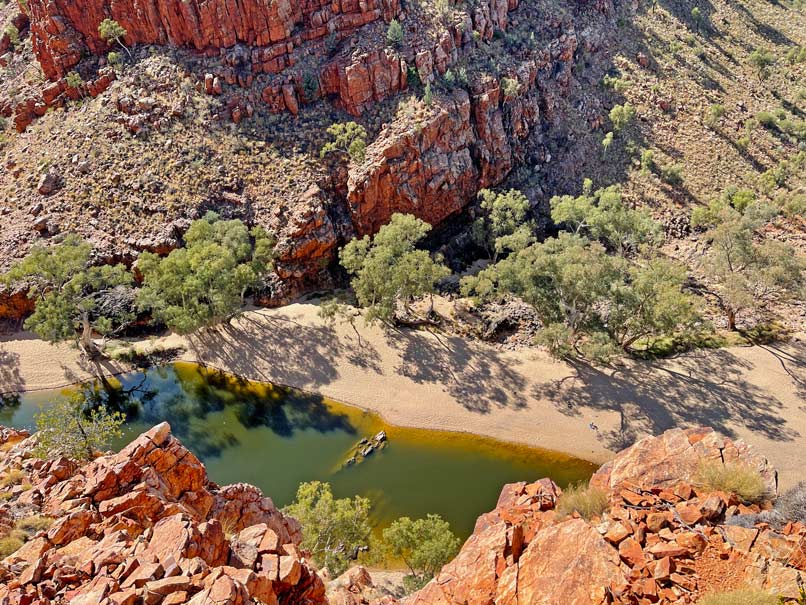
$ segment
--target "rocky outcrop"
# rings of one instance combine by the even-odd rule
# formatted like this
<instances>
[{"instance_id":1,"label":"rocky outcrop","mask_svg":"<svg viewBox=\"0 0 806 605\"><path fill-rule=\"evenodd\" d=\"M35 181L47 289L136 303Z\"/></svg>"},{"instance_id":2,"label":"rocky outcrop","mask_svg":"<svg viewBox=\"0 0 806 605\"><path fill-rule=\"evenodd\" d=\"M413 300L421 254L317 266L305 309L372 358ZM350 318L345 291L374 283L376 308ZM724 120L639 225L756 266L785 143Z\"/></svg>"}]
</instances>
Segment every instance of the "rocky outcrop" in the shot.
<instances>
[{"instance_id":1,"label":"rocky outcrop","mask_svg":"<svg viewBox=\"0 0 806 605\"><path fill-rule=\"evenodd\" d=\"M253 486L235 485L221 488L210 482L200 461L172 436L165 422L137 438L118 454L102 456L82 467L64 458L45 461L29 457L37 438L16 434L5 439L13 444L0 464L0 474L23 471L32 486L20 488L3 510L37 511L55 521L0 563L0 603L60 603L104 605L140 604L234 604L260 603L316 604L324 602L324 585L300 547L300 524L283 514Z\"/></svg>"},{"instance_id":2,"label":"rocky outcrop","mask_svg":"<svg viewBox=\"0 0 806 605\"><path fill-rule=\"evenodd\" d=\"M674 430L657 437L648 437L624 451L594 475L591 484L606 491L610 508L599 517L587 522L577 515L561 518L553 508L562 491L547 478L533 484L519 483L505 486L495 510L479 518L474 532L456 557L424 589L402 601L406 605L558 604L569 605L665 603L669 604L695 604L703 594L752 585L793 600L806 580L806 525L782 520L773 528L757 515L772 503L745 504L734 494L708 490L691 483L700 461L736 462L758 469L774 491L774 471L764 459L743 442L722 438L710 429Z\"/></svg>"},{"instance_id":3,"label":"rocky outcrop","mask_svg":"<svg viewBox=\"0 0 806 605\"><path fill-rule=\"evenodd\" d=\"M181 46L213 54L240 44L252 49L246 51L254 73L272 73L281 71L293 49L306 41L324 37L331 33L347 32L378 19L390 20L400 11L394 0L359 2L349 0L330 2L279 0L269 3L258 0L164 0L90 0L80 3L69 0L27 0L27 13L30 18L35 51L45 73L50 78L62 77L79 62L85 49L97 54L107 53L111 46L99 36L98 26L106 18L114 19L126 30L125 43L129 45L140 44Z\"/></svg>"},{"instance_id":4,"label":"rocky outcrop","mask_svg":"<svg viewBox=\"0 0 806 605\"><path fill-rule=\"evenodd\" d=\"M395 122L385 128L367 150L366 159L359 165L352 167L349 174L347 200L353 223L359 234L375 233L396 212L412 214L432 224L437 225L466 206L480 189L500 184L516 164L526 158L538 162L548 154L535 135L553 119L553 103L544 90L564 90L570 83L571 63L578 44L576 35L566 33L549 45L539 64L532 60L522 63L507 79L509 86L506 92L501 88L505 79L486 78L472 84L469 91L456 89L430 107L411 107L400 112ZM418 65L422 76L430 76L434 68L430 59Z\"/></svg>"}]
</instances>

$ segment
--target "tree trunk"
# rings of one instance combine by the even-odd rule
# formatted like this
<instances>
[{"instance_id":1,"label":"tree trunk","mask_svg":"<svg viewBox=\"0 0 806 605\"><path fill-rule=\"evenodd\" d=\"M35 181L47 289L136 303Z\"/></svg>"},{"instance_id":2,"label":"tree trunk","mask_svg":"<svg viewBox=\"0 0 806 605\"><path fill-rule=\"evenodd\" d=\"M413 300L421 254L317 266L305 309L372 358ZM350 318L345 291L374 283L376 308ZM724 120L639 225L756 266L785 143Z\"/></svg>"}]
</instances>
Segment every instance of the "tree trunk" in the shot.
<instances>
[{"instance_id":1,"label":"tree trunk","mask_svg":"<svg viewBox=\"0 0 806 605\"><path fill-rule=\"evenodd\" d=\"M736 311L732 309L726 309L726 313L728 324L728 329L731 331L737 331L736 322Z\"/></svg>"},{"instance_id":2,"label":"tree trunk","mask_svg":"<svg viewBox=\"0 0 806 605\"><path fill-rule=\"evenodd\" d=\"M80 347L89 359L95 359L100 353L92 338L93 331L88 314L85 313L82 317L82 331L80 339Z\"/></svg>"}]
</instances>

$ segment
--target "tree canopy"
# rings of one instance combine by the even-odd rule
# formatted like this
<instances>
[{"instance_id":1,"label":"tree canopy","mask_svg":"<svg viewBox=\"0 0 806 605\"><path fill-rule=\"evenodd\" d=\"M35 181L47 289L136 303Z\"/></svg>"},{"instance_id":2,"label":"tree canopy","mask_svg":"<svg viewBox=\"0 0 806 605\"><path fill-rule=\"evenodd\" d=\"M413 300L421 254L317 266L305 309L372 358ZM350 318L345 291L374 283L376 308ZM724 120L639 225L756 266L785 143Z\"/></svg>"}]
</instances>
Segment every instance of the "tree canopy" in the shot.
<instances>
[{"instance_id":1,"label":"tree canopy","mask_svg":"<svg viewBox=\"0 0 806 605\"><path fill-rule=\"evenodd\" d=\"M387 528L383 530L384 543L392 556L397 559L402 559L409 569L410 574L404 578L404 585L408 591L417 590L426 584L448 562L457 554L461 542L453 533L448 522L442 519L439 515L429 514L426 518L413 520L408 517L403 517L395 521Z\"/></svg>"},{"instance_id":2,"label":"tree canopy","mask_svg":"<svg viewBox=\"0 0 806 605\"><path fill-rule=\"evenodd\" d=\"M215 213L208 213L207 217L193 222L184 237L185 247L174 250L164 259L148 252L141 254L136 267L143 275L143 285L138 294L137 301L139 309L150 311L155 320L163 322L177 333L186 334L229 318L239 311L244 301L245 295L272 266L274 242L260 226L250 230L239 220L220 220Z\"/></svg>"},{"instance_id":3,"label":"tree canopy","mask_svg":"<svg viewBox=\"0 0 806 605\"><path fill-rule=\"evenodd\" d=\"M400 308L411 315L410 303L415 299L433 293L437 282L451 273L439 260L433 260L428 251L416 249L416 245L431 229L430 225L412 215L394 214L387 225L383 226L374 237L366 236L349 242L340 252L340 260L343 267L353 276L351 282L359 305L366 309L366 322L380 321L390 323L399 319Z\"/></svg>"},{"instance_id":4,"label":"tree canopy","mask_svg":"<svg viewBox=\"0 0 806 605\"><path fill-rule=\"evenodd\" d=\"M521 250L534 241L534 223L527 218L530 208L528 199L519 191L514 189L504 192L496 193L488 189L483 189L479 194L482 215L473 222L471 234L476 244L484 248L494 262L501 253Z\"/></svg>"},{"instance_id":5,"label":"tree canopy","mask_svg":"<svg viewBox=\"0 0 806 605\"><path fill-rule=\"evenodd\" d=\"M372 527L369 521L370 502L367 498L359 497L338 499L334 498L330 484L315 481L301 484L298 489L295 501L284 510L299 520L303 529L303 547L309 550L320 565L326 566L332 577L336 577L345 571L361 550L366 550L369 546Z\"/></svg>"},{"instance_id":6,"label":"tree canopy","mask_svg":"<svg viewBox=\"0 0 806 605\"><path fill-rule=\"evenodd\" d=\"M38 441L34 454L42 458L62 456L77 460L91 460L96 452L109 446L112 440L121 436L121 429L126 417L120 412L110 412L102 405L86 410L86 400L81 392L77 392L47 407L36 416L37 435Z\"/></svg>"},{"instance_id":7,"label":"tree canopy","mask_svg":"<svg viewBox=\"0 0 806 605\"><path fill-rule=\"evenodd\" d=\"M107 334L131 321L133 315L130 308L132 276L125 266L119 264L95 266L90 265L92 246L75 235L68 235L62 243L49 247L35 246L25 259L13 267L2 279L7 283L29 286L29 296L36 299L35 312L24 322L26 327L48 342L57 342L75 339L86 355L94 356L100 352L93 340L93 333Z\"/></svg>"},{"instance_id":8,"label":"tree canopy","mask_svg":"<svg viewBox=\"0 0 806 605\"><path fill-rule=\"evenodd\" d=\"M732 197L723 197L695 210L692 216L692 225L708 227L705 237L712 245L701 261L701 267L710 284L710 290L716 297L724 313L730 330L737 330L737 316L741 311L756 309L768 302L775 300L785 300L806 293L806 262L798 256L792 247L782 242L759 237L757 230L769 221L778 212L773 207L759 203L735 204Z\"/></svg>"}]
</instances>

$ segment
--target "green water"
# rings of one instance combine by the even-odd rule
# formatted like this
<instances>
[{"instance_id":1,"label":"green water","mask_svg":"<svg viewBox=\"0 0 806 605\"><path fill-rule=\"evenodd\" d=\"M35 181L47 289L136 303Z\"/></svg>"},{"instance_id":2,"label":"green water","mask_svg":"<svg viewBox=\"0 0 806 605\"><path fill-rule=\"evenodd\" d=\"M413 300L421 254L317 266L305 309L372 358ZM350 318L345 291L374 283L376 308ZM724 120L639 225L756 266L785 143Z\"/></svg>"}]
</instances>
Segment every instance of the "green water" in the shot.
<instances>
[{"instance_id":1,"label":"green water","mask_svg":"<svg viewBox=\"0 0 806 605\"><path fill-rule=\"evenodd\" d=\"M402 428L385 424L378 416L316 396L250 382L188 364L173 364L123 376L113 381L112 388L84 387L87 396L126 412L129 418L119 448L155 424L167 420L178 438L206 464L210 478L217 483L247 482L257 485L281 507L293 500L299 482L318 480L329 482L336 496L366 495L373 500L375 521L382 525L400 516L419 517L436 512L451 522L454 531L464 537L471 533L477 515L492 509L504 483L524 480L531 481L550 475L560 486L589 477L596 468L590 463L555 453L459 433ZM65 392L30 393L0 405L0 425L33 428L35 414ZM374 435L384 429L390 438L387 447L355 466L344 468L342 464L357 441Z\"/></svg>"}]
</instances>

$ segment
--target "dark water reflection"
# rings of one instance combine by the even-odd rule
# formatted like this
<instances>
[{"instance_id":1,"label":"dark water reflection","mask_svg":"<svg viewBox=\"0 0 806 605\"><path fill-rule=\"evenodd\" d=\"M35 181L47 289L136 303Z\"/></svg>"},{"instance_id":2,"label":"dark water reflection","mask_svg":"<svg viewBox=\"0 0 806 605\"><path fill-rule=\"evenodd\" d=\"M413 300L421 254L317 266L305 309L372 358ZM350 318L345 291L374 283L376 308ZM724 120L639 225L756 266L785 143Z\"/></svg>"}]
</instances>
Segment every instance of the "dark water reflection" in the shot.
<instances>
[{"instance_id":1,"label":"dark water reflection","mask_svg":"<svg viewBox=\"0 0 806 605\"><path fill-rule=\"evenodd\" d=\"M382 524L403 515L418 517L435 511L450 521L457 533L468 536L478 515L492 508L504 483L550 476L562 485L589 477L595 465L559 454L458 433L401 428L385 424L378 416L313 395L251 382L190 364L174 364L126 375L103 384L89 385L83 389L88 406L103 405L127 413L124 438L113 446L120 447L158 422L169 421L175 434L206 463L210 477L220 484L243 481L259 485L280 507L292 501L299 482L315 480L329 481L338 497L360 494L373 498L375 519ZM32 393L0 404L0 425L33 427L36 412L63 393ZM389 446L356 467L343 468L343 463L357 441L385 429L389 437Z\"/></svg>"}]
</instances>

